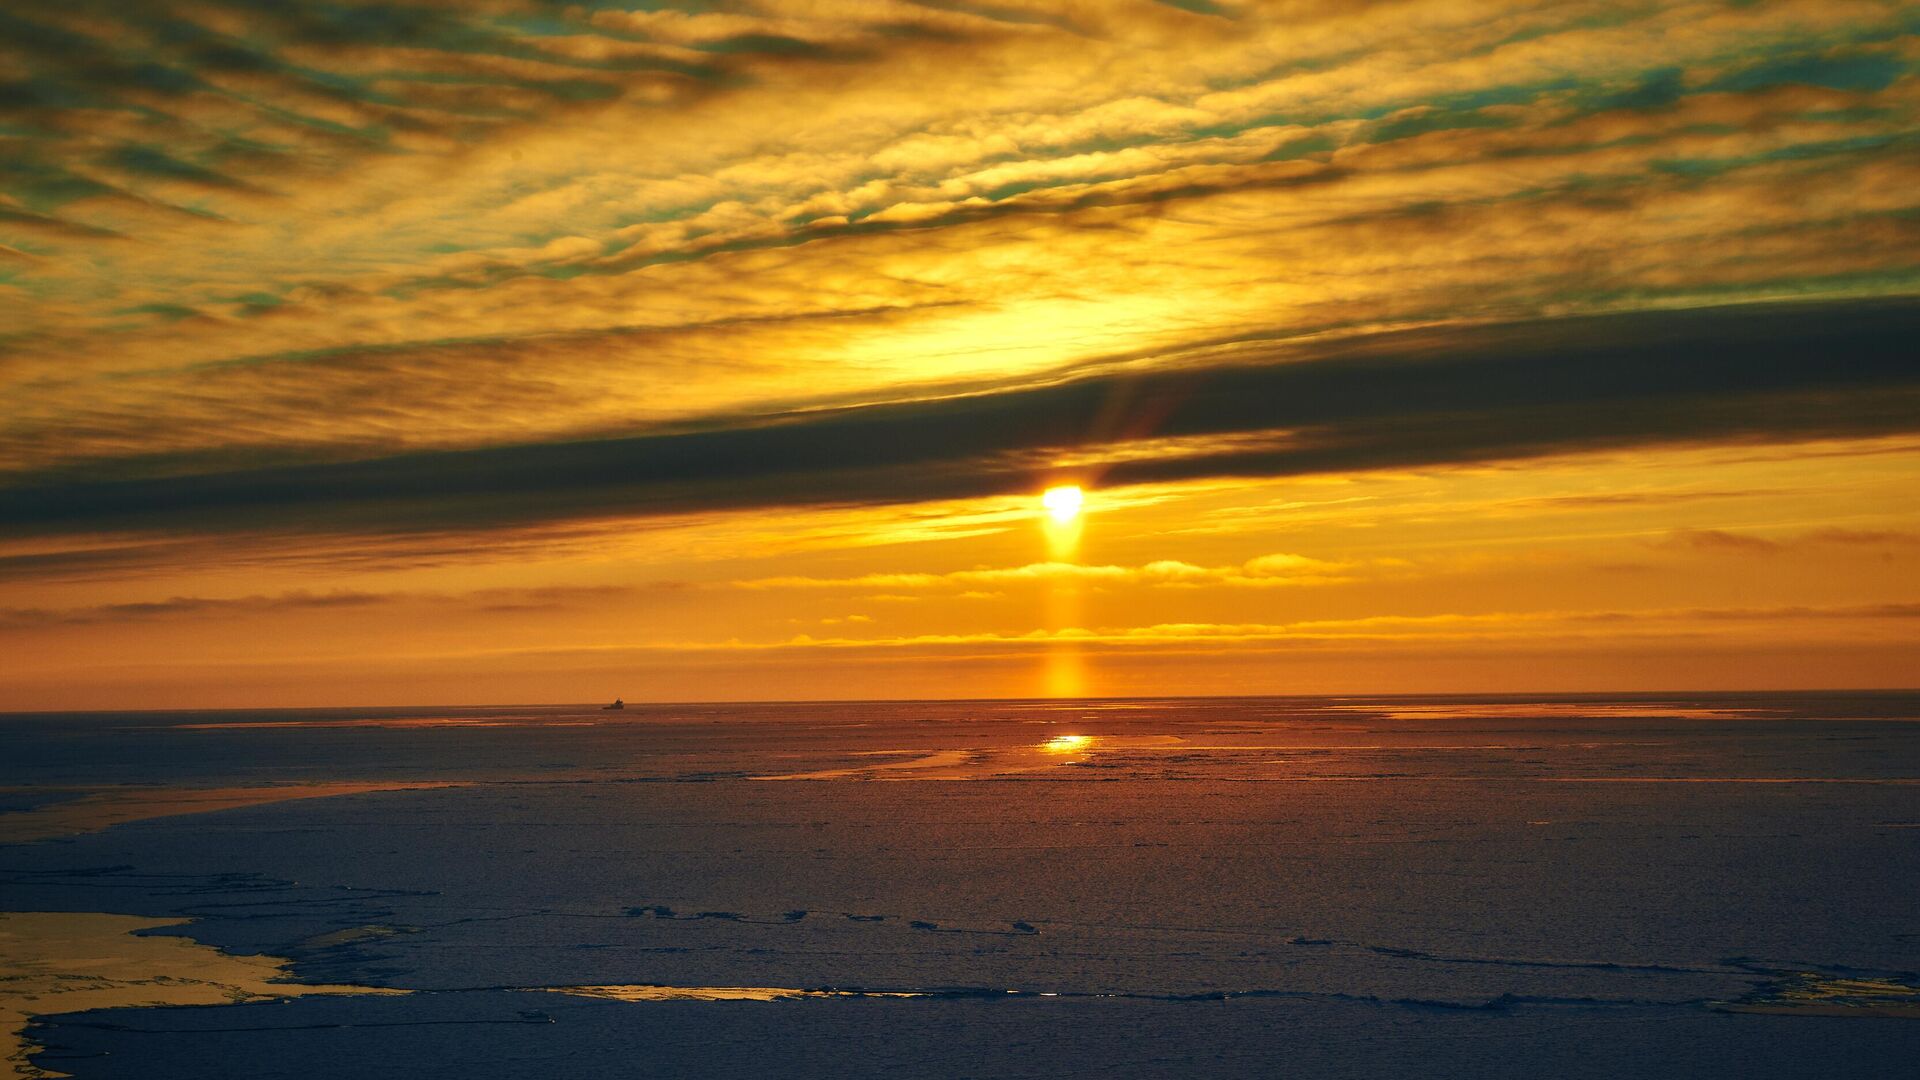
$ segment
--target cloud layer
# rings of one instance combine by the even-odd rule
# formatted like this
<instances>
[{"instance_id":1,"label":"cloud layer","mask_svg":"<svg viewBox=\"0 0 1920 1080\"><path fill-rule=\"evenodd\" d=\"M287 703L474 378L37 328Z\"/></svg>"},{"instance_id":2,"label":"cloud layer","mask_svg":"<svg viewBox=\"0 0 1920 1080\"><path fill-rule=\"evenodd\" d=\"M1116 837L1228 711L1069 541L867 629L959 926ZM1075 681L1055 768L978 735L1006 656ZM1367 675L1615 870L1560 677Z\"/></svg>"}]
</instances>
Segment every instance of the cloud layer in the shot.
<instances>
[{"instance_id":1,"label":"cloud layer","mask_svg":"<svg viewBox=\"0 0 1920 1080\"><path fill-rule=\"evenodd\" d=\"M1749 300L1903 294L1915 291L1914 44L1900 5L1863 3L1485 4L930 4L893 0L717 4L641 11L500 1L460 6L375 0L293 5L224 3L66 4L7 13L0 78L7 164L0 172L0 381L0 482L19 487L49 469L210 469L657 432L733 416L1046 382L1090 364L1185 355L1221 339L1322 337L1362 329Z\"/></svg>"},{"instance_id":2,"label":"cloud layer","mask_svg":"<svg viewBox=\"0 0 1920 1080\"><path fill-rule=\"evenodd\" d=\"M1259 665L1316 641L1313 677L1358 685L1480 658L1493 688L1544 670L1512 658L1554 640L1566 686L1712 678L1895 681L1917 661L1902 625L1920 591L1920 92L1920 22L1894 0L1376 0L742 0L623 4L607 0L71 0L0 6L0 623L9 645L0 701L61 702L108 682L132 702L441 696L412 682L533 701L567 695L539 667L646 664L670 696L943 693L952 664L992 654L993 690L1032 693L1034 661L1089 656L1098 689L1283 689ZM1039 528L1030 496L1059 482L1090 489L1078 550Z\"/></svg>"},{"instance_id":3,"label":"cloud layer","mask_svg":"<svg viewBox=\"0 0 1920 1080\"><path fill-rule=\"evenodd\" d=\"M1920 362L1910 346L1920 332L1920 307L1903 301L1864 304L1655 312L1342 339L1336 347L1283 351L1247 344L1238 363L1188 367L1179 363L1004 392L789 414L676 434L407 454L356 461L117 479L82 476L0 491L0 526L18 532L119 528L398 530L672 513L719 508L921 501L1028 491L1055 479L1120 484L1226 476L1279 475L1534 457L1613 447L1707 440L1786 441L1910 432L1920 425ZM1126 450L1143 439L1160 452L1146 457Z\"/></svg>"}]
</instances>

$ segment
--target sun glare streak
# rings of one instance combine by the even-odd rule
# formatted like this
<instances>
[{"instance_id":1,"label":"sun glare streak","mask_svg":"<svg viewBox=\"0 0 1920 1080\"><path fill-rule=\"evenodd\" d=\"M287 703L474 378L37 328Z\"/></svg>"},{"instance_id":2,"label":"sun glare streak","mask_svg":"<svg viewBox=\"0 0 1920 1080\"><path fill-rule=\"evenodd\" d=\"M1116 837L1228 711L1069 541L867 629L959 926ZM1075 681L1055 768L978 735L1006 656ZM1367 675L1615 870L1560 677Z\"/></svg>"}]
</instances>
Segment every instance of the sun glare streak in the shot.
<instances>
[{"instance_id":1,"label":"sun glare streak","mask_svg":"<svg viewBox=\"0 0 1920 1080\"><path fill-rule=\"evenodd\" d=\"M1085 494L1079 485L1058 485L1045 490L1041 497L1042 522L1050 557L1054 562L1072 562L1077 554L1083 530ZM1044 675L1045 695L1055 698L1076 698L1086 694L1084 666L1076 642L1056 640L1050 644L1046 654ZM1057 631L1078 625L1080 613L1079 586L1070 579L1050 582L1045 592L1045 627Z\"/></svg>"},{"instance_id":2,"label":"sun glare streak","mask_svg":"<svg viewBox=\"0 0 1920 1080\"><path fill-rule=\"evenodd\" d=\"M1061 754L1072 753L1087 749L1091 747L1093 740L1092 736L1080 735L1061 735L1050 739L1041 745L1041 749L1050 753Z\"/></svg>"},{"instance_id":3,"label":"sun glare streak","mask_svg":"<svg viewBox=\"0 0 1920 1080\"><path fill-rule=\"evenodd\" d=\"M1041 507L1044 512L1043 523L1050 555L1057 561L1071 561L1079 546L1084 519L1085 494L1078 485L1063 485L1046 489L1041 498Z\"/></svg>"}]
</instances>

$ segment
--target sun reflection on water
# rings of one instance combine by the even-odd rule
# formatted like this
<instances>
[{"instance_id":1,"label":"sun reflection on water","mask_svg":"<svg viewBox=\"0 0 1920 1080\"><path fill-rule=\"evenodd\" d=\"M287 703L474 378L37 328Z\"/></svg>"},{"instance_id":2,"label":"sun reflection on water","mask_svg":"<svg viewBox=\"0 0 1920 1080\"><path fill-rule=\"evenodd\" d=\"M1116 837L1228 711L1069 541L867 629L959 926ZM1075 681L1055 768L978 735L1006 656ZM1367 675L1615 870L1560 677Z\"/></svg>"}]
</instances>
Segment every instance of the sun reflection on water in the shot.
<instances>
[{"instance_id":1,"label":"sun reflection on water","mask_svg":"<svg viewBox=\"0 0 1920 1080\"><path fill-rule=\"evenodd\" d=\"M1084 735L1061 735L1050 739L1041 745L1042 750L1052 753L1072 753L1091 748L1094 741L1093 737Z\"/></svg>"}]
</instances>

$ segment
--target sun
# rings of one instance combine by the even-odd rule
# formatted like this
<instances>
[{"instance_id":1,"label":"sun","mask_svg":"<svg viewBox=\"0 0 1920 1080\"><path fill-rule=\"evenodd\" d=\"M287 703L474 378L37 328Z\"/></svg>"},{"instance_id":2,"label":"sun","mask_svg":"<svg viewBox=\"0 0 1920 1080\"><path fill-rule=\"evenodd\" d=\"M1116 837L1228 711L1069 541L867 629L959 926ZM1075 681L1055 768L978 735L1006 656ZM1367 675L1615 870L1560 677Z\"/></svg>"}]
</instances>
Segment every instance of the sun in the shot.
<instances>
[{"instance_id":1,"label":"sun","mask_svg":"<svg viewBox=\"0 0 1920 1080\"><path fill-rule=\"evenodd\" d=\"M1084 501L1084 493L1080 487L1071 485L1054 487L1046 490L1042 496L1042 504L1048 514L1057 522L1064 524L1071 522L1080 516Z\"/></svg>"}]
</instances>

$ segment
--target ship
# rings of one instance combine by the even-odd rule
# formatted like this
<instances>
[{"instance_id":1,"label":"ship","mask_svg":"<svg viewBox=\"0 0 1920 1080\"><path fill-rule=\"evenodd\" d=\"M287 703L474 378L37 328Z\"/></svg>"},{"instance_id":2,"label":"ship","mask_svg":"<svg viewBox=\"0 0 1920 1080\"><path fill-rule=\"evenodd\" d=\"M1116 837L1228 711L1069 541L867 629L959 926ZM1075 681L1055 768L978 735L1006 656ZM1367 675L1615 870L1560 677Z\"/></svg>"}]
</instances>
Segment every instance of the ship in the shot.
<instances>
[{"instance_id":1,"label":"ship","mask_svg":"<svg viewBox=\"0 0 1920 1080\"><path fill-rule=\"evenodd\" d=\"M602 707L602 711L617 710L623 710L625 706L622 699L616 698L612 703Z\"/></svg>"}]
</instances>

